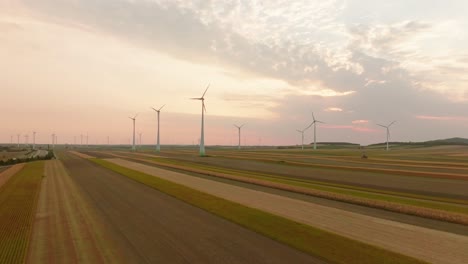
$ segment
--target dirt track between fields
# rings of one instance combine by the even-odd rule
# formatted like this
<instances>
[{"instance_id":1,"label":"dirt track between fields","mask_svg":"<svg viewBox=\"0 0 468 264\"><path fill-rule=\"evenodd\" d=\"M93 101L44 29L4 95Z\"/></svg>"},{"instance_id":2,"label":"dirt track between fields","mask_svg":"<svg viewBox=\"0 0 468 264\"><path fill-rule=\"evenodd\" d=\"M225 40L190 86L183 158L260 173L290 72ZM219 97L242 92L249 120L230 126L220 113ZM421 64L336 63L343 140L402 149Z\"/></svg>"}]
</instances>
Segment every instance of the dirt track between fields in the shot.
<instances>
[{"instance_id":1,"label":"dirt track between fields","mask_svg":"<svg viewBox=\"0 0 468 264\"><path fill-rule=\"evenodd\" d=\"M81 192L75 185L59 160L46 161L45 170L45 178L43 178L34 225L29 247L27 263L126 263L124 256L120 255L117 245L113 244L112 239L106 232L105 223L96 216L88 201L84 199Z\"/></svg>"},{"instance_id":2,"label":"dirt track between fields","mask_svg":"<svg viewBox=\"0 0 468 264\"><path fill-rule=\"evenodd\" d=\"M208 180L129 161L118 159L109 159L109 161L162 178L185 185L204 192L289 218L293 220L314 226L387 249L434 263L466 263L468 259L468 236L459 235L401 223L363 215L280 196L266 193Z\"/></svg>"},{"instance_id":3,"label":"dirt track between fields","mask_svg":"<svg viewBox=\"0 0 468 264\"><path fill-rule=\"evenodd\" d=\"M138 256L133 263L321 263L317 259L246 229L155 190L132 180L73 155L65 154L63 161L70 175L79 187L83 189L93 202L97 209L105 216L107 224L115 235L115 239L125 244L125 250L129 251Z\"/></svg>"}]
</instances>

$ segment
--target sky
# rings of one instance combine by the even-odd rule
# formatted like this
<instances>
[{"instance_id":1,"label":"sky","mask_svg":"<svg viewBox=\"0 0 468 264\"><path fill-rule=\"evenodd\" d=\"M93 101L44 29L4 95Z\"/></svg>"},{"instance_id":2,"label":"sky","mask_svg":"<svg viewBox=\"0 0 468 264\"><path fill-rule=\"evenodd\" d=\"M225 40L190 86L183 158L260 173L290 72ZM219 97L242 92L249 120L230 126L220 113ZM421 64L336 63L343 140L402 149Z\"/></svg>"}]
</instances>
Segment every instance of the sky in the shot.
<instances>
[{"instance_id":1,"label":"sky","mask_svg":"<svg viewBox=\"0 0 468 264\"><path fill-rule=\"evenodd\" d=\"M468 3L463 0L405 0L383 1L359 0L251 0L188 1L177 0L0 0L0 143L16 142L19 133L21 142L32 141L32 131L36 131L36 143L51 143L51 134L56 133L59 143L79 144L82 136L88 135L89 144L105 144L108 136L111 144L128 144L132 136L132 122L128 117L138 114L136 122L137 139L140 132L143 144L154 144L156 140L156 113L150 108L165 105L161 112L161 144L196 144L200 136L201 103L188 98L200 97L209 83L210 87L206 95L205 140L206 145L237 145L237 129L232 124L243 125L241 140L244 145L300 145L301 135L296 130L305 129L312 121L312 112L322 123L317 125L317 141L352 142L366 145L385 141L386 130L376 125L395 122L391 127L391 141L419 141L455 137L468 137ZM305 143L313 141L313 128L305 132Z\"/></svg>"}]
</instances>

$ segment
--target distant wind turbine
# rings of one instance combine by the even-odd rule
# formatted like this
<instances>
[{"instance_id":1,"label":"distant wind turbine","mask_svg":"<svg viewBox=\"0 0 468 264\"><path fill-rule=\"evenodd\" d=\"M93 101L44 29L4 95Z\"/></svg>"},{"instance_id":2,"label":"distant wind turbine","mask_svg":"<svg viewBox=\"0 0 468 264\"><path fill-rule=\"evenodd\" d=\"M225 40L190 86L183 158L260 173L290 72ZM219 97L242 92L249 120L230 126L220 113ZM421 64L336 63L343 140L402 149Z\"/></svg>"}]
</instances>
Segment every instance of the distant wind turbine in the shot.
<instances>
[{"instance_id":1,"label":"distant wind turbine","mask_svg":"<svg viewBox=\"0 0 468 264\"><path fill-rule=\"evenodd\" d=\"M55 147L55 134L54 132L51 136L52 144L52 149L56 148Z\"/></svg>"},{"instance_id":2,"label":"distant wind turbine","mask_svg":"<svg viewBox=\"0 0 468 264\"><path fill-rule=\"evenodd\" d=\"M387 133L386 148L387 152L389 149L389 145L390 129L389 131L390 126L396 122L396 121L391 122L388 126L387 124L387 126L379 124L376 125L386 128Z\"/></svg>"},{"instance_id":3,"label":"distant wind turbine","mask_svg":"<svg viewBox=\"0 0 468 264\"><path fill-rule=\"evenodd\" d=\"M310 128L313 124L314 128L314 143L313 148L315 151L317 147L316 146L316 124L319 123L325 123L321 121L315 119L314 113L312 112L313 121L306 129Z\"/></svg>"},{"instance_id":4,"label":"distant wind turbine","mask_svg":"<svg viewBox=\"0 0 468 264\"><path fill-rule=\"evenodd\" d=\"M22 134L17 134L17 148L20 148L20 135Z\"/></svg>"},{"instance_id":5,"label":"distant wind turbine","mask_svg":"<svg viewBox=\"0 0 468 264\"><path fill-rule=\"evenodd\" d=\"M161 109L166 105L164 105L158 109L156 109L152 107L153 110L157 112L157 139L156 152L160 152L160 113Z\"/></svg>"},{"instance_id":6,"label":"distant wind turbine","mask_svg":"<svg viewBox=\"0 0 468 264\"><path fill-rule=\"evenodd\" d=\"M133 119L133 140L132 151L136 151L135 140L135 125L136 117L139 115L137 114L133 117L129 117L132 121Z\"/></svg>"},{"instance_id":7,"label":"distant wind turbine","mask_svg":"<svg viewBox=\"0 0 468 264\"><path fill-rule=\"evenodd\" d=\"M246 124L242 124L241 126L239 126L235 124L234 125L238 130L238 148L240 151L241 147L241 128Z\"/></svg>"},{"instance_id":8,"label":"distant wind turbine","mask_svg":"<svg viewBox=\"0 0 468 264\"><path fill-rule=\"evenodd\" d=\"M301 133L301 140L302 138L301 142L302 150L304 149L304 133L310 126L302 130L295 130L300 133Z\"/></svg>"},{"instance_id":9,"label":"distant wind turbine","mask_svg":"<svg viewBox=\"0 0 468 264\"><path fill-rule=\"evenodd\" d=\"M33 150L35 150L35 143L36 131L33 131Z\"/></svg>"},{"instance_id":10,"label":"distant wind turbine","mask_svg":"<svg viewBox=\"0 0 468 264\"><path fill-rule=\"evenodd\" d=\"M204 101L204 97L207 91L210 86L210 84L208 84L208 85L202 96L199 98L191 98L189 99L196 100L201 100L202 102L202 111L201 126L201 130L200 147L200 156L205 156L204 136L204 113L206 110L205 104Z\"/></svg>"}]
</instances>

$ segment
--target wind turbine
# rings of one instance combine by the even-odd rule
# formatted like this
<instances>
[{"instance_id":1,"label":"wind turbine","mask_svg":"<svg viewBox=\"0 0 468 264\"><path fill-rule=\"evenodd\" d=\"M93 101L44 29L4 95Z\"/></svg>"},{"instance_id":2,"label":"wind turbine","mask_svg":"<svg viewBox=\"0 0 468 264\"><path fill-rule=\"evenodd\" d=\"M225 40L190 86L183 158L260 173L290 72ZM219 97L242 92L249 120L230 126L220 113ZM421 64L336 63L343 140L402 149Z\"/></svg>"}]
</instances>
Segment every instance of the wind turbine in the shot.
<instances>
[{"instance_id":1,"label":"wind turbine","mask_svg":"<svg viewBox=\"0 0 468 264\"><path fill-rule=\"evenodd\" d=\"M201 126L201 130L200 147L200 156L205 156L204 136L204 113L206 110L204 101L204 97L207 91L210 86L210 84L208 84L208 85L202 96L199 98L191 98L189 99L196 100L201 100L202 102L202 111Z\"/></svg>"},{"instance_id":2,"label":"wind turbine","mask_svg":"<svg viewBox=\"0 0 468 264\"><path fill-rule=\"evenodd\" d=\"M153 110L157 112L157 139L156 152L160 152L160 113L161 109L166 105L164 105L158 109L156 109L152 107Z\"/></svg>"},{"instance_id":3,"label":"wind turbine","mask_svg":"<svg viewBox=\"0 0 468 264\"><path fill-rule=\"evenodd\" d=\"M135 125L136 117L139 115L137 114L133 117L129 117L132 121L133 119L133 140L132 151L135 151L136 150L135 143Z\"/></svg>"},{"instance_id":4,"label":"wind turbine","mask_svg":"<svg viewBox=\"0 0 468 264\"><path fill-rule=\"evenodd\" d=\"M33 150L35 150L35 141L36 131L33 131Z\"/></svg>"},{"instance_id":5,"label":"wind turbine","mask_svg":"<svg viewBox=\"0 0 468 264\"><path fill-rule=\"evenodd\" d=\"M386 147L386 151L390 150L389 149L389 145L390 129L389 131L390 126L396 122L397 121L394 121L392 122L388 125L387 126L379 124L376 125L386 128L387 134Z\"/></svg>"},{"instance_id":6,"label":"wind turbine","mask_svg":"<svg viewBox=\"0 0 468 264\"><path fill-rule=\"evenodd\" d=\"M316 120L314 115L312 111L313 122L305 129L305 130L309 128L313 125L314 127L314 142L313 149L316 150L316 124L319 123L324 123L324 122L317 120Z\"/></svg>"},{"instance_id":7,"label":"wind turbine","mask_svg":"<svg viewBox=\"0 0 468 264\"><path fill-rule=\"evenodd\" d=\"M241 128L246 124L242 124L241 126L239 126L235 124L234 125L238 130L238 148L240 151L241 147Z\"/></svg>"},{"instance_id":8,"label":"wind turbine","mask_svg":"<svg viewBox=\"0 0 468 264\"><path fill-rule=\"evenodd\" d=\"M51 136L52 144L52 149L56 148L55 147L55 134L54 132Z\"/></svg>"},{"instance_id":9,"label":"wind turbine","mask_svg":"<svg viewBox=\"0 0 468 264\"><path fill-rule=\"evenodd\" d=\"M302 130L297 130L299 129L295 130L300 133L301 133L302 138L301 142L302 146L302 151L304 148L304 133L310 126Z\"/></svg>"}]
</instances>

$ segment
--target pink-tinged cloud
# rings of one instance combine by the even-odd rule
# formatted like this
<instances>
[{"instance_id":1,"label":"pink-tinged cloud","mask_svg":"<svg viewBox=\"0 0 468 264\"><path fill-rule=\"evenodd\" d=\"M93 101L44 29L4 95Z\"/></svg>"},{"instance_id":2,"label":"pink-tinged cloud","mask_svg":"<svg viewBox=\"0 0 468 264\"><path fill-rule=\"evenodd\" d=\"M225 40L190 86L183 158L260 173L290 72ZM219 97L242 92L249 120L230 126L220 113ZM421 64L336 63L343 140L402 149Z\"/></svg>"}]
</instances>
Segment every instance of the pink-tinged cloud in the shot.
<instances>
[{"instance_id":1,"label":"pink-tinged cloud","mask_svg":"<svg viewBox=\"0 0 468 264\"><path fill-rule=\"evenodd\" d=\"M369 120L354 120L353 119L352 124L365 124L369 123Z\"/></svg>"},{"instance_id":2,"label":"pink-tinged cloud","mask_svg":"<svg viewBox=\"0 0 468 264\"><path fill-rule=\"evenodd\" d=\"M343 110L342 108L334 107L329 107L325 109L324 110L324 111L329 112L342 112Z\"/></svg>"},{"instance_id":3,"label":"pink-tinged cloud","mask_svg":"<svg viewBox=\"0 0 468 264\"><path fill-rule=\"evenodd\" d=\"M468 121L468 117L456 116L435 116L417 115L419 116L414 116L418 119L426 120L445 121Z\"/></svg>"},{"instance_id":4,"label":"pink-tinged cloud","mask_svg":"<svg viewBox=\"0 0 468 264\"><path fill-rule=\"evenodd\" d=\"M358 132L371 133L376 132L377 130L365 127L349 125L325 125L327 124L319 126L322 128L329 129L347 129Z\"/></svg>"}]
</instances>

